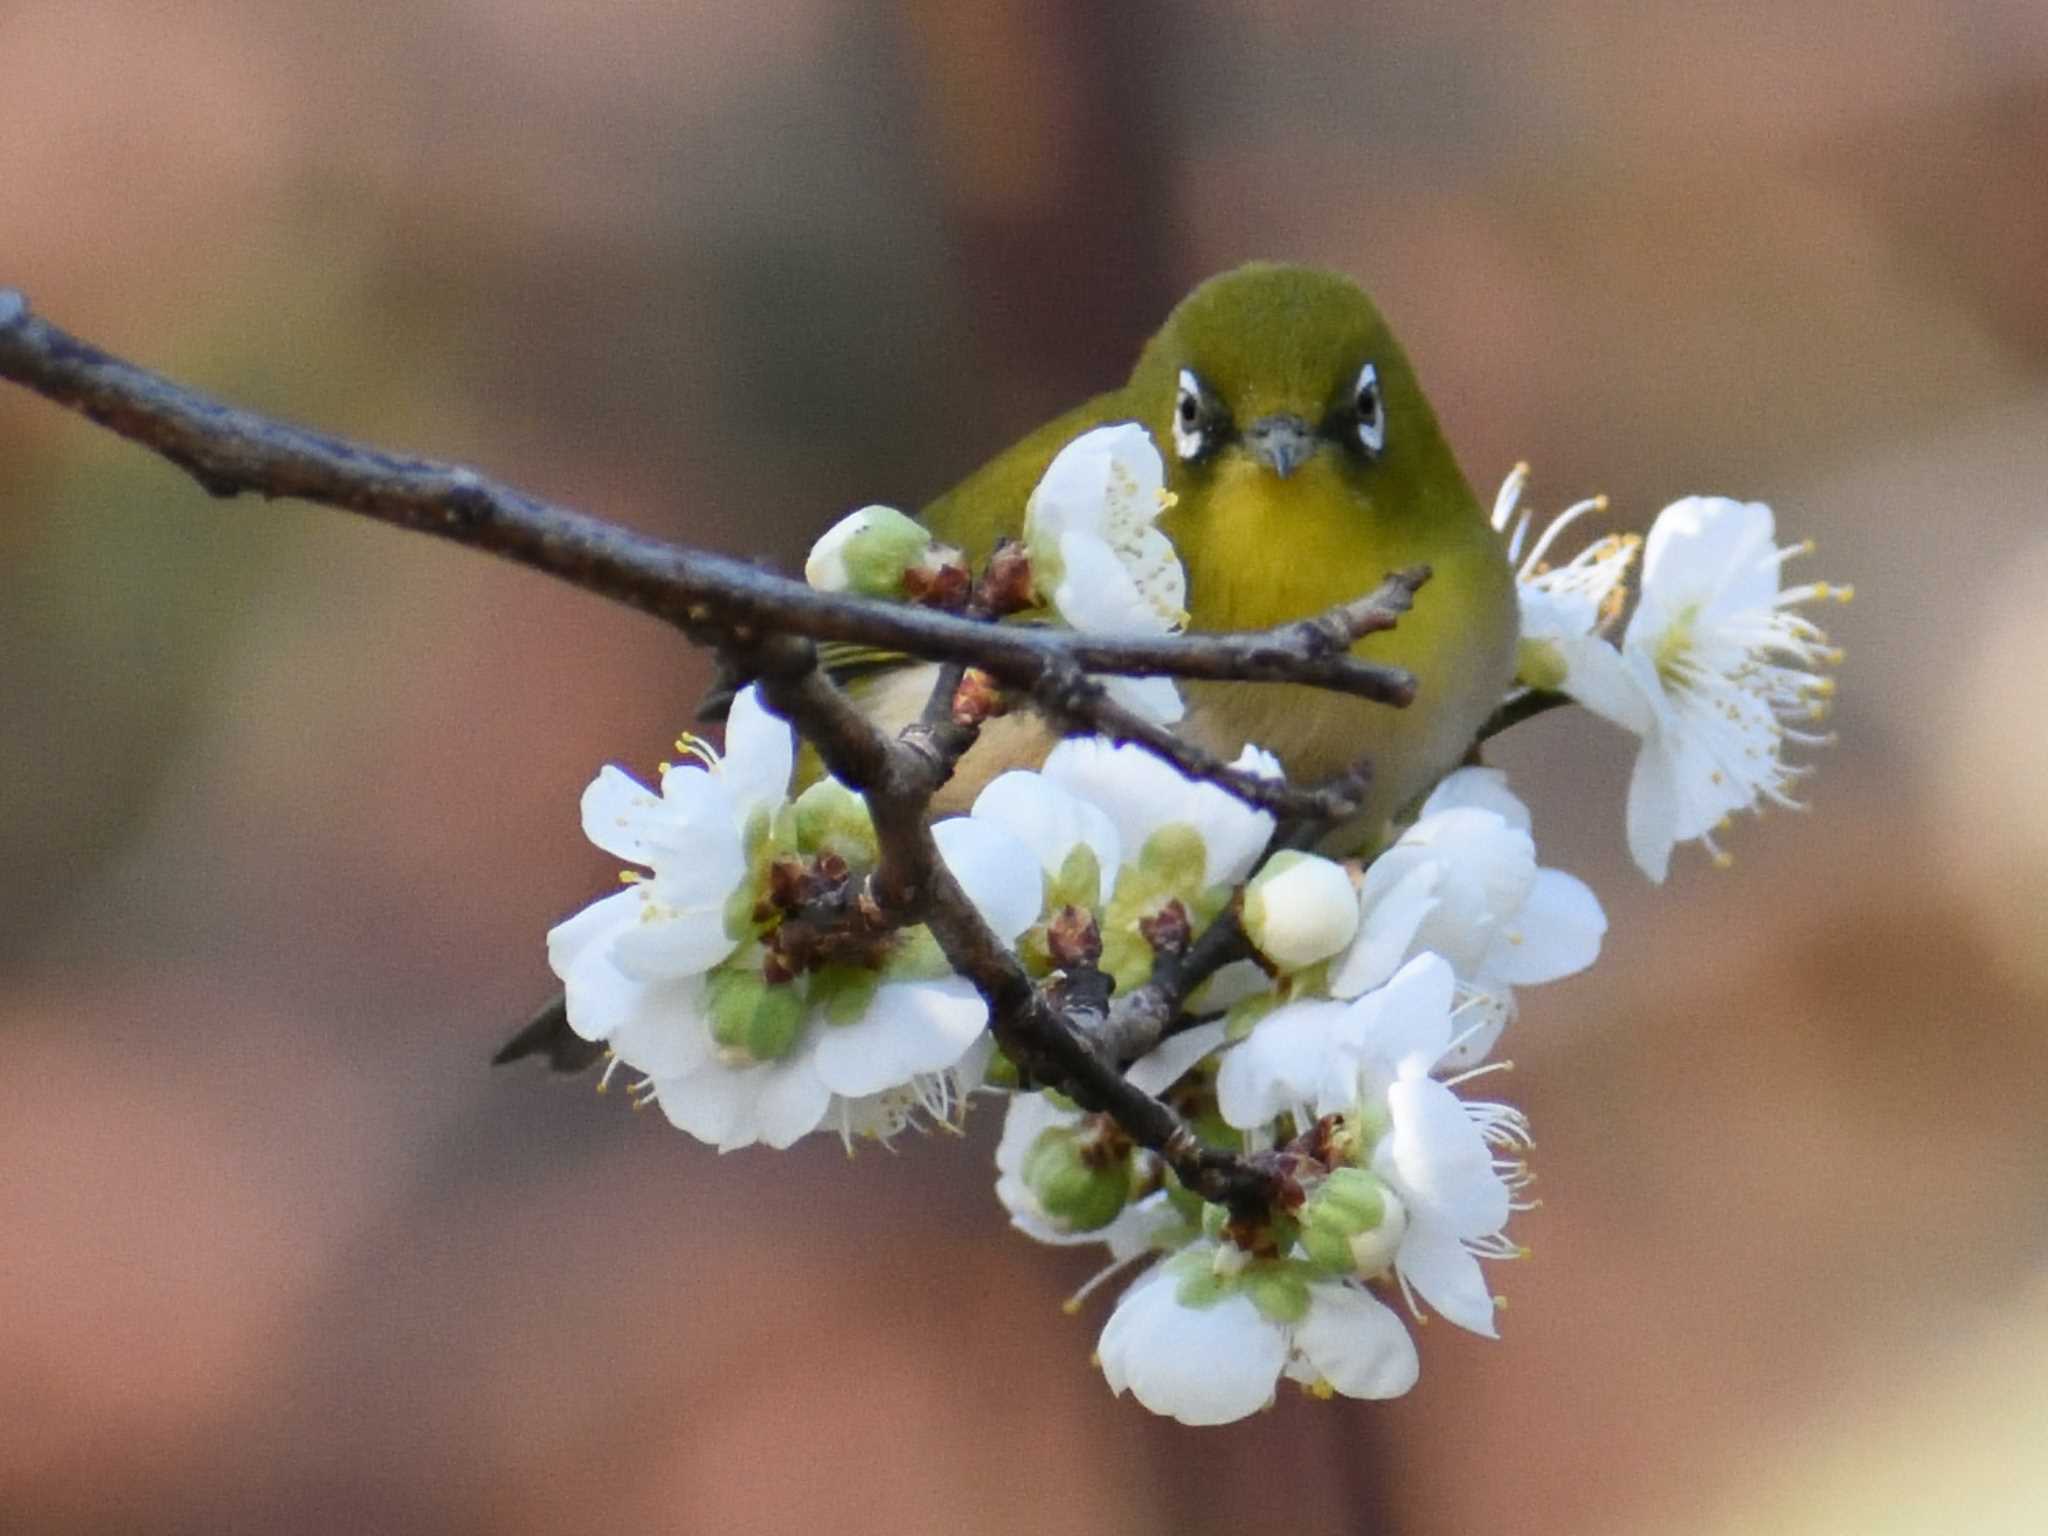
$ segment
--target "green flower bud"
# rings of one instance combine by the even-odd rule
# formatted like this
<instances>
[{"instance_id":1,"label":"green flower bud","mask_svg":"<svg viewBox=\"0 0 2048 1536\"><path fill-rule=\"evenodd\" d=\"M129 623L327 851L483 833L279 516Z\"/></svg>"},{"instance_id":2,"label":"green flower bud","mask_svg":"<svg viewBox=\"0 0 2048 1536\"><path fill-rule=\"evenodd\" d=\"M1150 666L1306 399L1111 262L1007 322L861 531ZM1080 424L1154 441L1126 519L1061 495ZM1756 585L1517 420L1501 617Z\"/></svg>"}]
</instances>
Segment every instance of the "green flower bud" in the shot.
<instances>
[{"instance_id":1,"label":"green flower bud","mask_svg":"<svg viewBox=\"0 0 2048 1536\"><path fill-rule=\"evenodd\" d=\"M1312 1261L1325 1272L1368 1277L1382 1273L1392 1262L1406 1228L1406 1209L1394 1191L1375 1175L1363 1168L1339 1167L1311 1193L1299 1212L1299 1242Z\"/></svg>"},{"instance_id":2,"label":"green flower bud","mask_svg":"<svg viewBox=\"0 0 2048 1536\"><path fill-rule=\"evenodd\" d=\"M1344 867L1327 859L1294 849L1277 852L1246 887L1242 920L1247 935L1266 956L1284 969L1294 970L1327 958L1345 948L1356 932L1360 918L1358 895Z\"/></svg>"},{"instance_id":3,"label":"green flower bud","mask_svg":"<svg viewBox=\"0 0 2048 1536\"><path fill-rule=\"evenodd\" d=\"M724 1062L736 1068L779 1059L791 1052L801 1031L806 1002L794 985L769 982L752 966L714 969L707 977L711 1032Z\"/></svg>"},{"instance_id":4,"label":"green flower bud","mask_svg":"<svg viewBox=\"0 0 2048 1536\"><path fill-rule=\"evenodd\" d=\"M899 510L872 504L842 518L815 543L805 564L805 580L820 591L843 592L888 599L903 598L905 573L924 564L935 546L929 531Z\"/></svg>"},{"instance_id":5,"label":"green flower bud","mask_svg":"<svg viewBox=\"0 0 2048 1536\"><path fill-rule=\"evenodd\" d=\"M1052 1224L1066 1232L1096 1231L1114 1221L1127 1204L1131 1186L1131 1153L1127 1144L1110 1150L1086 1126L1054 1126L1042 1131L1025 1155L1021 1171L1025 1183Z\"/></svg>"},{"instance_id":6,"label":"green flower bud","mask_svg":"<svg viewBox=\"0 0 2048 1536\"><path fill-rule=\"evenodd\" d=\"M795 838L799 851L809 856L830 852L854 866L871 866L878 859L878 846L869 810L861 797L836 780L824 779L806 789L794 802Z\"/></svg>"},{"instance_id":7,"label":"green flower bud","mask_svg":"<svg viewBox=\"0 0 2048 1536\"><path fill-rule=\"evenodd\" d=\"M1515 682L1521 686L1543 691L1558 691L1563 688L1568 672L1566 659L1560 647L1550 640L1524 638L1517 646Z\"/></svg>"}]
</instances>

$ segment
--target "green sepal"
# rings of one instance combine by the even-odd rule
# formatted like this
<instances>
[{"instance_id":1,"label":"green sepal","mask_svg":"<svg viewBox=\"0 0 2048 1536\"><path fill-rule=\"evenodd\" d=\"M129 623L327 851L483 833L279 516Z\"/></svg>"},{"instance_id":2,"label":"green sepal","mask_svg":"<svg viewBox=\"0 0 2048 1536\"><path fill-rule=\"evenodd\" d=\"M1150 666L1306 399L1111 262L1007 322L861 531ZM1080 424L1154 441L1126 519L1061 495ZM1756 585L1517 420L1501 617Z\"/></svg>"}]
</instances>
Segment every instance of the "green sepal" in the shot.
<instances>
[{"instance_id":1,"label":"green sepal","mask_svg":"<svg viewBox=\"0 0 2048 1536\"><path fill-rule=\"evenodd\" d=\"M755 967L724 964L707 975L707 1000L712 1036L723 1052L748 1064L776 1060L788 1055L801 1032L805 1009L804 997L793 983L769 983Z\"/></svg>"},{"instance_id":2,"label":"green sepal","mask_svg":"<svg viewBox=\"0 0 2048 1536\"><path fill-rule=\"evenodd\" d=\"M1167 1262L1168 1272L1176 1279L1176 1300L1181 1306L1196 1310L1205 1309L1225 1299L1236 1291L1236 1278L1220 1276L1215 1272L1212 1249L1190 1247Z\"/></svg>"},{"instance_id":3,"label":"green sepal","mask_svg":"<svg viewBox=\"0 0 2048 1536\"><path fill-rule=\"evenodd\" d=\"M1022 1179L1048 1217L1069 1233L1101 1230L1125 1209L1131 1189L1132 1170L1129 1152L1102 1162L1092 1160L1084 1140L1088 1133L1076 1125L1055 1125L1042 1131L1025 1154L1021 1168Z\"/></svg>"},{"instance_id":4,"label":"green sepal","mask_svg":"<svg viewBox=\"0 0 2048 1536\"><path fill-rule=\"evenodd\" d=\"M1298 1239L1311 1260L1320 1268L1332 1274L1350 1274L1358 1268L1352 1240L1378 1229L1388 1216L1387 1191L1379 1178L1363 1168L1338 1167L1310 1195L1300 1210Z\"/></svg>"},{"instance_id":5,"label":"green sepal","mask_svg":"<svg viewBox=\"0 0 2048 1536\"><path fill-rule=\"evenodd\" d=\"M881 976L875 971L863 966L825 965L810 973L808 988L810 1002L819 1009L828 1025L844 1025L856 1022L866 1013L881 983Z\"/></svg>"},{"instance_id":6,"label":"green sepal","mask_svg":"<svg viewBox=\"0 0 2048 1536\"><path fill-rule=\"evenodd\" d=\"M812 856L830 852L859 868L871 867L878 858L878 844L868 808L860 796L837 781L828 778L811 785L793 803L793 824L796 846L801 853Z\"/></svg>"},{"instance_id":7,"label":"green sepal","mask_svg":"<svg viewBox=\"0 0 2048 1536\"><path fill-rule=\"evenodd\" d=\"M1283 1325L1298 1323L1308 1312L1310 1301L1309 1284L1301 1266L1290 1260L1257 1260L1239 1276L1239 1284L1260 1312L1270 1321Z\"/></svg>"},{"instance_id":8,"label":"green sepal","mask_svg":"<svg viewBox=\"0 0 2048 1536\"><path fill-rule=\"evenodd\" d=\"M1083 842L1070 849L1057 874L1045 876L1044 912L1057 912L1068 906L1078 907L1093 914L1101 904L1101 872L1099 859L1092 847Z\"/></svg>"},{"instance_id":9,"label":"green sepal","mask_svg":"<svg viewBox=\"0 0 2048 1536\"><path fill-rule=\"evenodd\" d=\"M1226 1042L1238 1042L1248 1037L1262 1020L1279 1006L1282 1000L1275 992L1267 990L1242 999L1232 1004L1225 1014Z\"/></svg>"},{"instance_id":10,"label":"green sepal","mask_svg":"<svg viewBox=\"0 0 2048 1536\"><path fill-rule=\"evenodd\" d=\"M939 980L954 974L930 929L922 924L899 931L880 969L880 979L889 982L924 981Z\"/></svg>"},{"instance_id":11,"label":"green sepal","mask_svg":"<svg viewBox=\"0 0 2048 1536\"><path fill-rule=\"evenodd\" d=\"M1565 657L1554 641L1526 638L1519 641L1517 647L1514 680L1519 685L1540 691L1557 692L1563 689L1568 671Z\"/></svg>"}]
</instances>

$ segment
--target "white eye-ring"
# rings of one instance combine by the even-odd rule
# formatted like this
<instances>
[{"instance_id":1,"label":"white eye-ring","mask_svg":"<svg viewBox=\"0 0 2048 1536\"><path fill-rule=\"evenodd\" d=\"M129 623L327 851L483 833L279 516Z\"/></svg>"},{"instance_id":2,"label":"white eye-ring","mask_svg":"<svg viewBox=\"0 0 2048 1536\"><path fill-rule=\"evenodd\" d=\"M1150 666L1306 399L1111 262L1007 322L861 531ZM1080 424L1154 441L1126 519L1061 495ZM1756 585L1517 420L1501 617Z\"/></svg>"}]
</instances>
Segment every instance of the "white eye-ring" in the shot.
<instances>
[{"instance_id":1,"label":"white eye-ring","mask_svg":"<svg viewBox=\"0 0 2048 1536\"><path fill-rule=\"evenodd\" d=\"M1172 435L1177 456L1184 461L1191 461L1199 457L1207 448L1208 424L1202 385L1191 370L1183 368L1179 371L1177 396L1172 421Z\"/></svg>"},{"instance_id":2,"label":"white eye-ring","mask_svg":"<svg viewBox=\"0 0 2048 1536\"><path fill-rule=\"evenodd\" d=\"M1354 408L1356 416L1356 429L1360 444L1370 456L1377 457L1384 448L1386 426L1385 409L1375 365L1369 362L1362 367L1355 387Z\"/></svg>"}]
</instances>

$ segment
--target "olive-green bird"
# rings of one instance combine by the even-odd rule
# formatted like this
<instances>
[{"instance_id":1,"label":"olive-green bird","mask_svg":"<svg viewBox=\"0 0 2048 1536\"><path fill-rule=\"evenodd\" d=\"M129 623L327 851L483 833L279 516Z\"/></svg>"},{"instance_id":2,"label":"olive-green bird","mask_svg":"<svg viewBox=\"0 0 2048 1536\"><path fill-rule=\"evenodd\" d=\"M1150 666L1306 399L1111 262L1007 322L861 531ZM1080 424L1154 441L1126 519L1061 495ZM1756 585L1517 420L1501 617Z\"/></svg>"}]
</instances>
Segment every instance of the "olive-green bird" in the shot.
<instances>
[{"instance_id":1,"label":"olive-green bird","mask_svg":"<svg viewBox=\"0 0 2048 1536\"><path fill-rule=\"evenodd\" d=\"M1181 730L1226 756L1252 741L1278 754L1291 776L1306 782L1338 772L1368 753L1376 765L1371 797L1355 829L1364 841L1459 759L1510 683L1517 629L1514 581L1501 542L1461 473L1405 355L1367 295L1343 277L1300 267L1257 263L1207 281L1183 300L1144 349L1123 388L1095 397L1029 435L925 508L922 521L979 563L999 537L1019 535L1027 497L1061 447L1092 427L1134 419L1148 428L1164 456L1175 503L1159 521L1185 565L1191 629L1250 630L1317 613L1370 590L1389 570L1426 561L1435 573L1397 629L1359 642L1357 655L1411 668L1421 688L1406 711L1305 687L1197 682L1184 685L1190 710ZM962 809L995 771L1041 759L1053 738L1030 717L999 722L949 786L942 809ZM848 682L880 719L907 720L922 701L929 668L884 665Z\"/></svg>"},{"instance_id":2,"label":"olive-green bird","mask_svg":"<svg viewBox=\"0 0 2048 1536\"><path fill-rule=\"evenodd\" d=\"M1391 569L1427 562L1434 574L1396 629L1360 640L1356 655L1409 668L1420 679L1416 701L1404 710L1301 686L1188 682L1185 734L1228 756L1250 741L1277 753L1292 778L1313 782L1370 755L1375 771L1368 804L1341 835L1350 849L1373 842L1391 818L1458 761L1511 682L1517 634L1517 598L1504 548L1456 462L1406 357L1369 297L1344 277L1296 266L1256 263L1206 281L1185 298L1144 348L1125 386L1090 399L1023 438L924 509L923 522L978 563L1001 537L1019 535L1029 495L1061 447L1092 427L1135 419L1149 430L1164 457L1174 504L1159 520L1185 566L1190 629L1252 630L1320 612L1369 591ZM895 726L921 708L933 673L927 664L827 648L828 661L874 718ZM1039 762L1056 738L1034 715L992 721L947 788L938 808L961 811L996 772ZM551 1047L528 1037L545 1013L499 1059Z\"/></svg>"}]
</instances>

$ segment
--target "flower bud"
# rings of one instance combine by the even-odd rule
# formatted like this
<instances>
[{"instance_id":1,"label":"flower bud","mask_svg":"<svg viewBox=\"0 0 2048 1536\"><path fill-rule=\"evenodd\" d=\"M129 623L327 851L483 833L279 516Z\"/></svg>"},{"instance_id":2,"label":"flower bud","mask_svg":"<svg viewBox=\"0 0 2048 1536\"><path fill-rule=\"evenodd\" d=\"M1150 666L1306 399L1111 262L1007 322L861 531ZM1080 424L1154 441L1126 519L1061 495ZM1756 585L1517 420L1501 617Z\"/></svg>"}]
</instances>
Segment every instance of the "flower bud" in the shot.
<instances>
[{"instance_id":1,"label":"flower bud","mask_svg":"<svg viewBox=\"0 0 2048 1536\"><path fill-rule=\"evenodd\" d=\"M1027 1153L1022 1165L1023 1180L1052 1225L1066 1232L1096 1231L1114 1221L1126 1205L1132 1181L1129 1145L1109 1147L1085 1125L1055 1125L1040 1133Z\"/></svg>"},{"instance_id":2,"label":"flower bud","mask_svg":"<svg viewBox=\"0 0 2048 1536\"><path fill-rule=\"evenodd\" d=\"M825 592L848 592L879 598L903 598L905 573L924 564L935 546L929 531L905 514L888 506L872 505L845 516L817 540L805 564L805 577L811 586Z\"/></svg>"},{"instance_id":3,"label":"flower bud","mask_svg":"<svg viewBox=\"0 0 2048 1536\"><path fill-rule=\"evenodd\" d=\"M803 1023L804 999L794 985L770 982L752 966L715 969L707 978L711 1033L720 1050L721 1059L729 1066L737 1068L779 1059L792 1050Z\"/></svg>"},{"instance_id":4,"label":"flower bud","mask_svg":"<svg viewBox=\"0 0 2048 1536\"><path fill-rule=\"evenodd\" d=\"M1246 888L1243 912L1244 930L1261 952L1283 969L1298 969L1334 955L1351 942L1360 920L1358 895L1344 867L1320 856L1286 849L1273 857Z\"/></svg>"},{"instance_id":5,"label":"flower bud","mask_svg":"<svg viewBox=\"0 0 2048 1536\"><path fill-rule=\"evenodd\" d=\"M1331 1273L1355 1273L1366 1278L1383 1272L1392 1262L1406 1228L1406 1208L1392 1189L1365 1168L1339 1167L1313 1191L1299 1211L1299 1242L1314 1264Z\"/></svg>"},{"instance_id":6,"label":"flower bud","mask_svg":"<svg viewBox=\"0 0 2048 1536\"><path fill-rule=\"evenodd\" d=\"M855 867L871 866L878 859L878 845L868 808L860 796L839 782L828 778L811 785L794 803L796 843L801 852L808 855L831 853Z\"/></svg>"}]
</instances>

